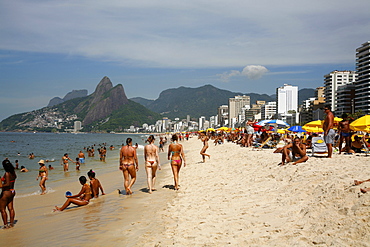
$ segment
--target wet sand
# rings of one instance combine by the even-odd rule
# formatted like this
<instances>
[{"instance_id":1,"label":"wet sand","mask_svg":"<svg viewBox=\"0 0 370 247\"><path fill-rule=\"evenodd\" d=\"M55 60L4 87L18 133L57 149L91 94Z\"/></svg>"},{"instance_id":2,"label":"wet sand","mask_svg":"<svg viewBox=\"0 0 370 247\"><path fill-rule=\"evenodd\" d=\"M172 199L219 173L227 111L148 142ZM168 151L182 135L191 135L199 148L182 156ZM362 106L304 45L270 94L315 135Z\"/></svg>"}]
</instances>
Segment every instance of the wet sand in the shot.
<instances>
[{"instance_id":1,"label":"wet sand","mask_svg":"<svg viewBox=\"0 0 370 247\"><path fill-rule=\"evenodd\" d=\"M370 194L360 194L360 188L370 187L370 183L353 186L353 179L364 180L370 178L368 168L370 157L351 155L335 155L332 159L310 157L306 163L294 166L289 164L281 167L277 165L281 160L281 154L273 154L271 149L256 151L249 148L242 148L230 143L214 146L210 143L210 147L207 151L212 157L201 164L200 150L203 144L196 138L192 138L188 141L181 142L186 149L187 167L182 168L180 174L180 191L175 191L169 188L173 183L172 173L168 162L162 153L161 162L164 169L158 173L157 191L150 195L146 191L145 171L141 162L141 175L134 187L133 196L119 195L116 189L123 188L122 172L118 171L98 176L108 194L92 201L88 206L69 209L62 212L51 213L54 205L62 205L65 199L62 194L67 190L77 193L80 188L78 181L55 188L56 192L44 195L37 201L35 197L19 198L15 203L18 223L14 229L0 231L0 242L16 246L56 245L91 246L227 246L370 246Z\"/></svg>"}]
</instances>

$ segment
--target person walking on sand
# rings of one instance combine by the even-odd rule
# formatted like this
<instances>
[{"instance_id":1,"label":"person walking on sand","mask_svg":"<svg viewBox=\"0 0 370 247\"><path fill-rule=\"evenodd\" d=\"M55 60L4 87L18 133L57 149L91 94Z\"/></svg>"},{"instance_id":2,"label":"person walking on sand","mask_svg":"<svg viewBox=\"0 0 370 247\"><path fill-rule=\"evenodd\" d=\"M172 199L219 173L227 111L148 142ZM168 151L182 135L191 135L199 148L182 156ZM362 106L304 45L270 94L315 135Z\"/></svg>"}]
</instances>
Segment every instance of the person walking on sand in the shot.
<instances>
[{"instance_id":1,"label":"person walking on sand","mask_svg":"<svg viewBox=\"0 0 370 247\"><path fill-rule=\"evenodd\" d=\"M175 190L179 190L179 173L181 168L182 162L182 160L184 164L184 168L186 165L185 156L183 151L183 147L182 145L178 143L178 138L176 134L175 133L172 137L172 143L169 145L168 150L168 158L171 162L171 166L174 177L174 186Z\"/></svg>"},{"instance_id":2,"label":"person walking on sand","mask_svg":"<svg viewBox=\"0 0 370 247\"><path fill-rule=\"evenodd\" d=\"M332 158L332 154L333 150L332 149L333 143L334 145L335 132L333 128L334 122L334 115L331 111L331 107L328 105L324 107L324 112L326 113L326 117L323 124L324 136L324 140L327 146L328 150L328 158Z\"/></svg>"},{"instance_id":3,"label":"person walking on sand","mask_svg":"<svg viewBox=\"0 0 370 247\"><path fill-rule=\"evenodd\" d=\"M79 206L83 206L88 205L91 198L92 192L90 186L87 182L87 180L85 176L80 176L79 179L80 183L82 186L81 190L78 194L74 195L66 195L67 199L63 206L59 208L56 205L54 211L62 211L65 209L72 203Z\"/></svg>"},{"instance_id":4,"label":"person walking on sand","mask_svg":"<svg viewBox=\"0 0 370 247\"><path fill-rule=\"evenodd\" d=\"M6 229L14 226L15 211L14 208L13 204L13 200L16 194L14 188L15 181L17 177L16 175L14 166L11 164L9 160L4 160L2 163L5 173L3 177L1 179L0 186L2 190L2 192L0 196L0 210L2 218L4 224L3 228ZM8 219L6 209L7 208L9 212L10 218L9 225L8 223Z\"/></svg>"},{"instance_id":5,"label":"person walking on sand","mask_svg":"<svg viewBox=\"0 0 370 247\"><path fill-rule=\"evenodd\" d=\"M205 156L209 157L210 159L210 155L205 153L208 148L208 140L209 140L207 136L206 136L204 132L201 132L200 135L200 139L203 143L203 146L200 152L201 156L202 154L203 163L205 163Z\"/></svg>"},{"instance_id":6,"label":"person walking on sand","mask_svg":"<svg viewBox=\"0 0 370 247\"><path fill-rule=\"evenodd\" d=\"M68 162L70 161L74 163L75 163L68 155L66 152L62 158L62 164L64 168L65 173L67 171L68 171L69 166Z\"/></svg>"},{"instance_id":7,"label":"person walking on sand","mask_svg":"<svg viewBox=\"0 0 370 247\"><path fill-rule=\"evenodd\" d=\"M150 135L148 139L147 138L148 146L147 144L144 148L145 170L146 168L148 187L150 195L152 192L156 190L155 188L156 174L157 168L161 169L158 152L158 148L154 143L155 139L153 135Z\"/></svg>"},{"instance_id":8,"label":"person walking on sand","mask_svg":"<svg viewBox=\"0 0 370 247\"><path fill-rule=\"evenodd\" d=\"M44 160L41 160L37 163L39 163L40 167L37 178L35 179L38 180L40 176L41 178L39 184L39 185L41 189L41 195L44 195L46 192L46 180L48 180L48 170L45 164Z\"/></svg>"},{"instance_id":9,"label":"person walking on sand","mask_svg":"<svg viewBox=\"0 0 370 247\"><path fill-rule=\"evenodd\" d=\"M121 148L120 153L119 169L123 172L124 180L124 185L126 192L127 196L132 194L131 186L132 187L136 180L136 172L139 170L138 161L136 150L132 145L132 139L127 137L126 141L126 145ZM131 176L131 182L129 177L129 176ZM136 165L136 170L135 167L135 163Z\"/></svg>"}]
</instances>

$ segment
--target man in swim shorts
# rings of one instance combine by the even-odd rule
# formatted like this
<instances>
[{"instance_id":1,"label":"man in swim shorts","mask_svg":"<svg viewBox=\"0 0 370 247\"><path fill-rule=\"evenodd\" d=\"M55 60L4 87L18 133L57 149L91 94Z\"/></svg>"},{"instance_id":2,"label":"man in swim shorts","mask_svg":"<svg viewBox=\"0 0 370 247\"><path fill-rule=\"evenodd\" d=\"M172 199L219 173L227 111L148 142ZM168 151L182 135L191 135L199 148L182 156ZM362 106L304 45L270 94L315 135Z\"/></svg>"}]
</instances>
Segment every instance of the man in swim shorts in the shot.
<instances>
[{"instance_id":1,"label":"man in swim shorts","mask_svg":"<svg viewBox=\"0 0 370 247\"><path fill-rule=\"evenodd\" d=\"M324 133L324 139L328 149L328 158L332 158L332 151L333 153L332 147L334 143L335 133L334 128L333 130L334 122L334 115L331 111L331 107L328 105L324 107L324 112L326 113L326 117L324 121L323 127Z\"/></svg>"},{"instance_id":2,"label":"man in swim shorts","mask_svg":"<svg viewBox=\"0 0 370 247\"><path fill-rule=\"evenodd\" d=\"M296 137L292 143L290 143L283 147L282 154L282 160L281 165L284 165L286 161L287 162L294 162L293 165L295 165L298 163L306 162L308 160L308 156L306 154L306 147L307 146L302 143L300 138Z\"/></svg>"},{"instance_id":3,"label":"man in swim shorts","mask_svg":"<svg viewBox=\"0 0 370 247\"><path fill-rule=\"evenodd\" d=\"M351 131L349 126L350 122L350 119L346 113L342 114L342 116L343 120L338 123L338 129L340 132L339 152L340 155L342 151L349 153L351 149ZM344 140L345 142L345 146L342 150L342 146Z\"/></svg>"},{"instance_id":4,"label":"man in swim shorts","mask_svg":"<svg viewBox=\"0 0 370 247\"><path fill-rule=\"evenodd\" d=\"M78 153L79 162L82 164L86 163L85 162L85 156L83 152L81 150L79 154Z\"/></svg>"}]
</instances>

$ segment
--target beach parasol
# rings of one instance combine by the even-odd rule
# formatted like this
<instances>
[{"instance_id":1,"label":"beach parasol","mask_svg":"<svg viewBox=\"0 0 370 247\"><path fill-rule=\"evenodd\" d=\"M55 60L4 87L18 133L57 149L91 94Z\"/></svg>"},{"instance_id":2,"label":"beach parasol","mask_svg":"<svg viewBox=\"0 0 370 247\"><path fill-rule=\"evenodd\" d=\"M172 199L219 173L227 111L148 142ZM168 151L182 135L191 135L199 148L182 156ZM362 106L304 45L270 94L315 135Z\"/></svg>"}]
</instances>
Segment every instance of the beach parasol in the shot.
<instances>
[{"instance_id":1,"label":"beach parasol","mask_svg":"<svg viewBox=\"0 0 370 247\"><path fill-rule=\"evenodd\" d=\"M290 126L292 127L288 128L289 131L296 132L306 132L306 130L302 129L302 126Z\"/></svg>"},{"instance_id":2,"label":"beach parasol","mask_svg":"<svg viewBox=\"0 0 370 247\"><path fill-rule=\"evenodd\" d=\"M220 131L227 131L230 129L227 127L221 127L216 130Z\"/></svg>"},{"instance_id":3,"label":"beach parasol","mask_svg":"<svg viewBox=\"0 0 370 247\"><path fill-rule=\"evenodd\" d=\"M350 124L350 128L355 131L359 131L370 132L370 115L366 115L356 120Z\"/></svg>"},{"instance_id":4,"label":"beach parasol","mask_svg":"<svg viewBox=\"0 0 370 247\"><path fill-rule=\"evenodd\" d=\"M214 132L217 131L213 128L209 128L205 131L210 132Z\"/></svg>"},{"instance_id":5,"label":"beach parasol","mask_svg":"<svg viewBox=\"0 0 370 247\"><path fill-rule=\"evenodd\" d=\"M279 119L275 120L270 120L267 122L265 123L270 125L271 124L276 124L280 126L290 126L289 124L281 120L277 120Z\"/></svg>"},{"instance_id":6,"label":"beach parasol","mask_svg":"<svg viewBox=\"0 0 370 247\"><path fill-rule=\"evenodd\" d=\"M279 129L278 128L277 133L282 134L284 134L289 130L285 129Z\"/></svg>"},{"instance_id":7,"label":"beach parasol","mask_svg":"<svg viewBox=\"0 0 370 247\"><path fill-rule=\"evenodd\" d=\"M255 125L262 126L263 126L268 122L271 120L263 120L257 123L255 123Z\"/></svg>"},{"instance_id":8,"label":"beach parasol","mask_svg":"<svg viewBox=\"0 0 370 247\"><path fill-rule=\"evenodd\" d=\"M312 121L304 125L303 127L322 127L323 122L320 120L314 120L316 121Z\"/></svg>"},{"instance_id":9,"label":"beach parasol","mask_svg":"<svg viewBox=\"0 0 370 247\"><path fill-rule=\"evenodd\" d=\"M308 126L304 126L301 128L307 131L307 132L318 133L324 132L324 131L321 127L317 126L313 127Z\"/></svg>"}]
</instances>

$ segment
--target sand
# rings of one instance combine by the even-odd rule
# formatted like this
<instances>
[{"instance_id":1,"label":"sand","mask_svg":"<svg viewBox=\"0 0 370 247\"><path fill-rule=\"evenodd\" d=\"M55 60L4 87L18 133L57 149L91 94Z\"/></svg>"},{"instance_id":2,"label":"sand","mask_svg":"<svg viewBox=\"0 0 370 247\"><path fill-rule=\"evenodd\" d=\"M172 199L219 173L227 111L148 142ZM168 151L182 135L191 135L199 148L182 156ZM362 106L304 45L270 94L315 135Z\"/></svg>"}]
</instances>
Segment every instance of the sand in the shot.
<instances>
[{"instance_id":1,"label":"sand","mask_svg":"<svg viewBox=\"0 0 370 247\"><path fill-rule=\"evenodd\" d=\"M248 148L242 148L232 143L214 146L210 141L210 147L207 151L212 157L201 164L200 150L203 144L195 137L182 142L185 148L188 166L182 168L180 174L180 191L175 191L170 188L173 183L172 173L166 157L162 155L161 160L164 169L158 173L157 191L151 195L146 192L146 182L134 186L134 196L117 195L116 187L122 188L122 175L119 171L99 177L108 193L87 206L54 213L50 212L54 205L61 205L64 201L60 194L52 193L38 197L20 198L16 201L17 223L13 229L0 231L0 244L4 243L15 246L37 246L41 244L63 246L228 246L370 246L370 194L360 194L360 188L370 187L370 182L353 187L353 179L362 180L370 178L369 170L370 156L342 155L334 154L332 159L310 157L306 163L294 166L289 164L281 167L277 165L281 160L281 154L273 154L271 148L258 151ZM54 190L59 191L71 190L72 183ZM145 173L142 166L140 179L143 180ZM74 192L81 187L76 182Z\"/></svg>"}]
</instances>

